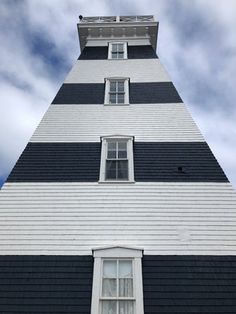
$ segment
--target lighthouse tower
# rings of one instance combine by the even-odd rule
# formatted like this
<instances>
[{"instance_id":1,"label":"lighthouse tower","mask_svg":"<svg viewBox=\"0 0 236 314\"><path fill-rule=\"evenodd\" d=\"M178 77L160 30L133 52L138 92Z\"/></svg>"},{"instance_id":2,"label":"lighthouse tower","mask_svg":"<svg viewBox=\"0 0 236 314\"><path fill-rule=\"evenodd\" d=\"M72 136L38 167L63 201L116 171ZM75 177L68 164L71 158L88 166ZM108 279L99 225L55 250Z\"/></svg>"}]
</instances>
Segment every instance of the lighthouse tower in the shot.
<instances>
[{"instance_id":1,"label":"lighthouse tower","mask_svg":"<svg viewBox=\"0 0 236 314\"><path fill-rule=\"evenodd\" d=\"M158 24L152 16L126 16L80 17L78 28L81 53L5 183L0 194L0 313L43 314L162 314L166 313L197 314L236 313L236 194L190 115L156 53Z\"/></svg>"}]
</instances>

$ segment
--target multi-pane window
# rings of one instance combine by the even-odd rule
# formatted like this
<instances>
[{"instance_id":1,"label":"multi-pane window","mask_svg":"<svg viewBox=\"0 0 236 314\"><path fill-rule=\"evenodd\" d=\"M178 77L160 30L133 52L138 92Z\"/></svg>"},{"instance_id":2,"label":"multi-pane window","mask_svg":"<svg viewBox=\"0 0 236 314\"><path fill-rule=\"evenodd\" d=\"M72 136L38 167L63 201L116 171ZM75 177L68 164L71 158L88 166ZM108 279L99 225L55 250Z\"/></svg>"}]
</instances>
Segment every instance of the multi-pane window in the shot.
<instances>
[{"instance_id":1,"label":"multi-pane window","mask_svg":"<svg viewBox=\"0 0 236 314\"><path fill-rule=\"evenodd\" d=\"M119 104L124 103L125 98L125 94L124 81L112 81L110 82L109 99L109 103L112 104Z\"/></svg>"},{"instance_id":2,"label":"multi-pane window","mask_svg":"<svg viewBox=\"0 0 236 314\"><path fill-rule=\"evenodd\" d=\"M128 78L109 78L105 80L106 85L105 88L105 104L117 105L122 104L128 104L129 102L129 92L128 88L129 86L128 82Z\"/></svg>"},{"instance_id":3,"label":"multi-pane window","mask_svg":"<svg viewBox=\"0 0 236 314\"><path fill-rule=\"evenodd\" d=\"M123 247L118 246L114 247L98 248L93 250L94 262L92 295L91 314L144 314L143 303L143 293L142 270L141 260L144 252L140 249Z\"/></svg>"},{"instance_id":4,"label":"multi-pane window","mask_svg":"<svg viewBox=\"0 0 236 314\"><path fill-rule=\"evenodd\" d=\"M128 180L128 164L127 145L127 141L121 140L114 140L112 141L108 141L107 146L106 167L106 174L105 179L108 180Z\"/></svg>"},{"instance_id":5,"label":"multi-pane window","mask_svg":"<svg viewBox=\"0 0 236 314\"><path fill-rule=\"evenodd\" d=\"M120 259L114 260L103 260L102 281L102 286L100 299L101 301L101 314L134 314L134 305L135 297L134 299L133 276L133 261L129 259Z\"/></svg>"},{"instance_id":6,"label":"multi-pane window","mask_svg":"<svg viewBox=\"0 0 236 314\"><path fill-rule=\"evenodd\" d=\"M127 181L132 181L132 183L134 179L133 172L133 152L132 137L119 137L113 136L115 137L104 137L102 140L101 168L100 171L100 181L122 181L120 182Z\"/></svg>"},{"instance_id":7,"label":"multi-pane window","mask_svg":"<svg viewBox=\"0 0 236 314\"><path fill-rule=\"evenodd\" d=\"M112 43L109 43L109 47L108 58L111 59L127 59L127 43L123 42L116 42Z\"/></svg>"}]
</instances>

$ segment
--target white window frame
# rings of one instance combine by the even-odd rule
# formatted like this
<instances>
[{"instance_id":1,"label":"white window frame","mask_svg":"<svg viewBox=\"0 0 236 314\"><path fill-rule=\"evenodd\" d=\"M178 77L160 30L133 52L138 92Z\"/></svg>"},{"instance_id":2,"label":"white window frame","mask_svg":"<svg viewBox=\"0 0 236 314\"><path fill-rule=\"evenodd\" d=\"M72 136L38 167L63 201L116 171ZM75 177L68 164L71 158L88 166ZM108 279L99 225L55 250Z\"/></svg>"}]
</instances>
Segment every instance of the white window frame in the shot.
<instances>
[{"instance_id":1,"label":"white window frame","mask_svg":"<svg viewBox=\"0 0 236 314\"><path fill-rule=\"evenodd\" d=\"M113 60L124 60L128 58L127 55L127 42L109 42L108 45L108 59ZM123 51L124 53L123 58L112 58L112 45L114 44L122 44L123 46Z\"/></svg>"},{"instance_id":2,"label":"white window frame","mask_svg":"<svg viewBox=\"0 0 236 314\"><path fill-rule=\"evenodd\" d=\"M134 183L134 174L133 153L133 137L129 136L118 135L114 135L112 136L106 136L101 138L102 144L101 152L100 173L100 177L99 182L106 183ZM127 142L127 149L128 169L128 179L126 180L106 180L106 163L108 146L108 142L110 141L114 141L114 140Z\"/></svg>"},{"instance_id":3,"label":"white window frame","mask_svg":"<svg viewBox=\"0 0 236 314\"><path fill-rule=\"evenodd\" d=\"M117 106L120 105L128 105L129 103L129 78L119 77L111 77L109 78L105 78L105 91L104 104L107 105ZM124 82L124 103L110 103L110 83L113 82Z\"/></svg>"},{"instance_id":4,"label":"white window frame","mask_svg":"<svg viewBox=\"0 0 236 314\"><path fill-rule=\"evenodd\" d=\"M141 249L121 247L110 247L106 248L100 248L93 250L94 264L93 278L92 297L91 310L91 314L101 314L102 277L103 273L103 260L111 259L114 260L132 260L133 270L133 284L134 298L133 296L134 304L134 314L144 314L143 297L142 267L142 263L141 261L143 254L143 250Z\"/></svg>"}]
</instances>

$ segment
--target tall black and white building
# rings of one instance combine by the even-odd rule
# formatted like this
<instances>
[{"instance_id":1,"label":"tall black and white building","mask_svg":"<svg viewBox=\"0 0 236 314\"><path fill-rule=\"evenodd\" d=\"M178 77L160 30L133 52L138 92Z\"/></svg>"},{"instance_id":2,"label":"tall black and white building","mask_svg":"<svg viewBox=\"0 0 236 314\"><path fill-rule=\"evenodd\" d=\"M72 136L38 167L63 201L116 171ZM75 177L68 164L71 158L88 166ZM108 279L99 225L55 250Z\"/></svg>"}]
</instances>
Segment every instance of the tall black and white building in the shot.
<instances>
[{"instance_id":1,"label":"tall black and white building","mask_svg":"<svg viewBox=\"0 0 236 314\"><path fill-rule=\"evenodd\" d=\"M190 115L156 53L158 25L153 16L81 17L78 27L81 54L66 79L12 171L0 194L0 314L150 314L154 313L199 314L236 314L236 194Z\"/></svg>"}]
</instances>

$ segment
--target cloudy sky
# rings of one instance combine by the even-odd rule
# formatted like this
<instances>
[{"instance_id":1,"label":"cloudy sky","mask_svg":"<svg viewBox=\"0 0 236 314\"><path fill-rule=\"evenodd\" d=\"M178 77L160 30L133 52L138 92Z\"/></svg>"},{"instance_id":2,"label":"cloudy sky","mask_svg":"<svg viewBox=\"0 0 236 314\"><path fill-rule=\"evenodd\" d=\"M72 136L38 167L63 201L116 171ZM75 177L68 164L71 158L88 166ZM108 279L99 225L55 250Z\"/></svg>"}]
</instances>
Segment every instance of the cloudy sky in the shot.
<instances>
[{"instance_id":1,"label":"cloudy sky","mask_svg":"<svg viewBox=\"0 0 236 314\"><path fill-rule=\"evenodd\" d=\"M0 109L0 186L5 180L51 102L69 70L77 58L80 52L76 25L79 15L89 16L104 15L134 15L153 14L160 22L158 42L158 55L168 71L181 96L189 109L215 155L232 183L236 188L236 90L235 86L236 78L236 0L104 0L0 0L0 94L1 98Z\"/></svg>"}]
</instances>

